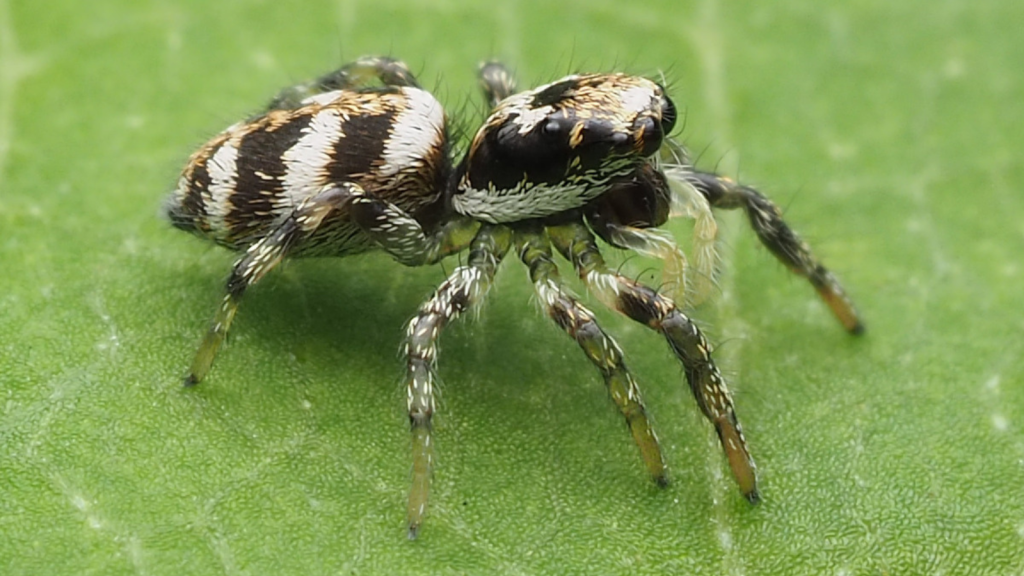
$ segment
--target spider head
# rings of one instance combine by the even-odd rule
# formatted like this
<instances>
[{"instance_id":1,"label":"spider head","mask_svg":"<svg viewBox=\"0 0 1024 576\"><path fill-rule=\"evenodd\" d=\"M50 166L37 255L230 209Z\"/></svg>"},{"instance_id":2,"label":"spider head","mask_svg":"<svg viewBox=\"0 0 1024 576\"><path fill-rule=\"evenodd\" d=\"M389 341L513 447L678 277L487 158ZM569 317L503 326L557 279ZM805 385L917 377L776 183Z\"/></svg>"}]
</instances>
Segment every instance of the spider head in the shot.
<instances>
[{"instance_id":1,"label":"spider head","mask_svg":"<svg viewBox=\"0 0 1024 576\"><path fill-rule=\"evenodd\" d=\"M487 222L502 223L549 216L583 207L610 191L634 187L630 183L650 180L651 158L661 147L666 134L671 131L676 119L675 107L658 84L643 78L619 74L571 75L553 83L509 97L500 102L475 136L460 168L451 203L456 211Z\"/></svg>"}]
</instances>

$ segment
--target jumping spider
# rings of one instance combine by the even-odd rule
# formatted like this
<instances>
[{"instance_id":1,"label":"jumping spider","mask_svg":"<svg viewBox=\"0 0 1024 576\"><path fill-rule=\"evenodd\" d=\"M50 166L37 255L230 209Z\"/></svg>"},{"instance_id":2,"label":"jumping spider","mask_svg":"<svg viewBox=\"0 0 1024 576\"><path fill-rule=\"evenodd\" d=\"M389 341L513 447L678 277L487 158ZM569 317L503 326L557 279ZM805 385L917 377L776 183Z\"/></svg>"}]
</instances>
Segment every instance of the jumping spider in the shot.
<instances>
[{"instance_id":1,"label":"jumping spider","mask_svg":"<svg viewBox=\"0 0 1024 576\"><path fill-rule=\"evenodd\" d=\"M442 105L419 85L404 63L387 57L364 57L312 82L284 89L261 114L228 128L192 154L164 210L173 225L241 253L228 280L223 300L192 364L185 384L194 385L206 376L245 291L286 257L341 256L380 249L407 266L428 265L468 248L466 263L453 271L408 323L404 348L413 455L412 483L408 505L408 536L415 537L424 517L433 462L431 433L437 341L444 326L482 300L504 256L512 248L527 267L540 303L601 373L613 401L624 416L650 475L659 486L667 483L666 468L637 385L624 362L620 348L563 284L551 248L571 263L584 283L606 305L662 334L681 363L699 408L715 427L742 494L752 503L759 501L755 470L727 388L700 330L673 301L696 304L708 295L716 266L714 243L717 228L711 208L744 209L759 240L792 271L807 278L848 331L860 334L863 324L837 281L782 219L780 209L757 191L720 175L695 169L683 148L668 137L677 119L677 109L658 83L626 74L578 74L518 94L508 69L494 62L482 66L479 77L492 111L456 165ZM609 245L662 259L666 294L617 273L603 259L594 234ZM695 219L693 271L670 235L656 228L678 214Z\"/></svg>"}]
</instances>

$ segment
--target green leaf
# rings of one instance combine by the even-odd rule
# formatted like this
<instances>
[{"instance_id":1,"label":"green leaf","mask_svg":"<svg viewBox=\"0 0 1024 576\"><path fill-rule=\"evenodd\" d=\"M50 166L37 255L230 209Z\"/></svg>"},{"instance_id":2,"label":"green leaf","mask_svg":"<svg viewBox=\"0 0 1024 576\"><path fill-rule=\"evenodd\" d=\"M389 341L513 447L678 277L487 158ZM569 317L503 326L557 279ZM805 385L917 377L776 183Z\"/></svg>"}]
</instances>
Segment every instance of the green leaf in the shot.
<instances>
[{"instance_id":1,"label":"green leaf","mask_svg":"<svg viewBox=\"0 0 1024 576\"><path fill-rule=\"evenodd\" d=\"M1021 2L821 2L800 1L590 2L265 2L0 0L0 567L3 574L407 574L411 573L1016 574L1024 573L1024 269L1024 188ZM444 276L444 267L406 269L379 254L341 260L291 262L246 295L228 347L202 386L183 390L179 381L216 304L233 255L173 230L155 214L190 152L214 132L254 111L282 86L320 74L362 53L388 53L407 60L468 131L482 118L474 77L477 61L497 55L514 65L524 86L554 79L571 69L622 70L665 77L686 118L682 137L709 166L763 187L847 285L869 324L862 339L845 335L803 281L790 275L764 251L737 214L722 215L725 267L719 297L695 313L715 343L758 467L764 503L752 508L740 497L711 428L697 410L677 364L657 335L601 309L600 321L620 342L642 387L666 452L673 484L660 490L647 479L635 447L595 371L566 337L537 310L522 266L508 261L480 318L448 329L440 362L443 395L436 421L438 462L428 520L416 543L403 536L409 442L397 348L405 321ZM623 269L653 283L652 263L631 259ZM674 221L669 228L683 241L690 225Z\"/></svg>"}]
</instances>

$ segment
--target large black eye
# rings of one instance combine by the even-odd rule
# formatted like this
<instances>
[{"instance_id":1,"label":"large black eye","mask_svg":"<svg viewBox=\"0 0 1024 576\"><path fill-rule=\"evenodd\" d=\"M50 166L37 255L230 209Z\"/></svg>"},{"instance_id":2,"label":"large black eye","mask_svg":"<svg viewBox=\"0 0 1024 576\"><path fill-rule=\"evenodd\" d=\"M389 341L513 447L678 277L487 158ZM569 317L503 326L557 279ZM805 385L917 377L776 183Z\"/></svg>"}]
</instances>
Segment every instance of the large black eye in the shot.
<instances>
[{"instance_id":1,"label":"large black eye","mask_svg":"<svg viewBox=\"0 0 1024 576\"><path fill-rule=\"evenodd\" d=\"M671 132L677 119L677 112L673 101L666 96L662 98L662 114L661 123L663 133L667 135Z\"/></svg>"},{"instance_id":2,"label":"large black eye","mask_svg":"<svg viewBox=\"0 0 1024 576\"><path fill-rule=\"evenodd\" d=\"M646 117L637 121L635 125L639 128L642 127L642 143L641 154L645 157L649 156L655 153L661 146L665 132L663 123L659 123L655 118L650 117Z\"/></svg>"},{"instance_id":3,"label":"large black eye","mask_svg":"<svg viewBox=\"0 0 1024 576\"><path fill-rule=\"evenodd\" d=\"M544 136L550 139L563 139L567 140L569 133L575 125L575 120L559 115L549 115L542 125L540 131Z\"/></svg>"}]
</instances>

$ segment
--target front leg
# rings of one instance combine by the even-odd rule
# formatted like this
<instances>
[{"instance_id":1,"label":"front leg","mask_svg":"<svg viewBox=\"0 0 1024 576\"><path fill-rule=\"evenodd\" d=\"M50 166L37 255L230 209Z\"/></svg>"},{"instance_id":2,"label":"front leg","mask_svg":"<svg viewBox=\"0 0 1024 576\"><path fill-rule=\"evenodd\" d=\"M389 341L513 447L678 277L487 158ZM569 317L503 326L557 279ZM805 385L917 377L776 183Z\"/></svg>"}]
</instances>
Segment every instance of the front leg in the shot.
<instances>
[{"instance_id":1,"label":"front leg","mask_svg":"<svg viewBox=\"0 0 1024 576\"><path fill-rule=\"evenodd\" d=\"M716 174L698 171L689 175L687 179L708 201L712 207L728 209L743 208L746 212L751 225L762 244L792 272L808 279L815 289L847 331L854 335L864 333L864 325L852 302L834 275L815 258L808 245L783 221L781 209L755 189L737 183L729 178Z\"/></svg>"},{"instance_id":2,"label":"front leg","mask_svg":"<svg viewBox=\"0 0 1024 576\"><path fill-rule=\"evenodd\" d=\"M431 421L435 406L433 388L438 339L443 328L450 322L482 300L490 285L501 261L511 244L511 231L504 226L486 226L479 231L472 243L467 265L456 268L408 324L403 352L406 358L406 379L408 394L408 408L412 439L413 460L412 481L408 504L408 535L411 540L416 537L424 517L428 499L430 478L433 464L433 444L431 436Z\"/></svg>"},{"instance_id":3,"label":"front leg","mask_svg":"<svg viewBox=\"0 0 1024 576\"><path fill-rule=\"evenodd\" d=\"M558 269L552 257L549 240L544 232L523 227L516 231L515 238L517 249L523 262L527 266L538 297L551 319L571 337L575 340L590 362L601 372L610 396L624 417L651 477L660 487L668 484L666 468L658 440L650 423L639 387L624 361L623 354L615 340L602 329L591 312L577 301L563 285Z\"/></svg>"},{"instance_id":4,"label":"front leg","mask_svg":"<svg viewBox=\"0 0 1024 576\"><path fill-rule=\"evenodd\" d=\"M572 263L589 288L609 307L662 334L683 366L688 383L700 409L715 428L741 492L752 504L759 501L754 463L749 453L741 427L733 407L732 397L725 382L712 358L709 344L697 326L678 309L674 302L647 286L609 270L592 236L582 222L548 228L552 242L561 254Z\"/></svg>"}]
</instances>

